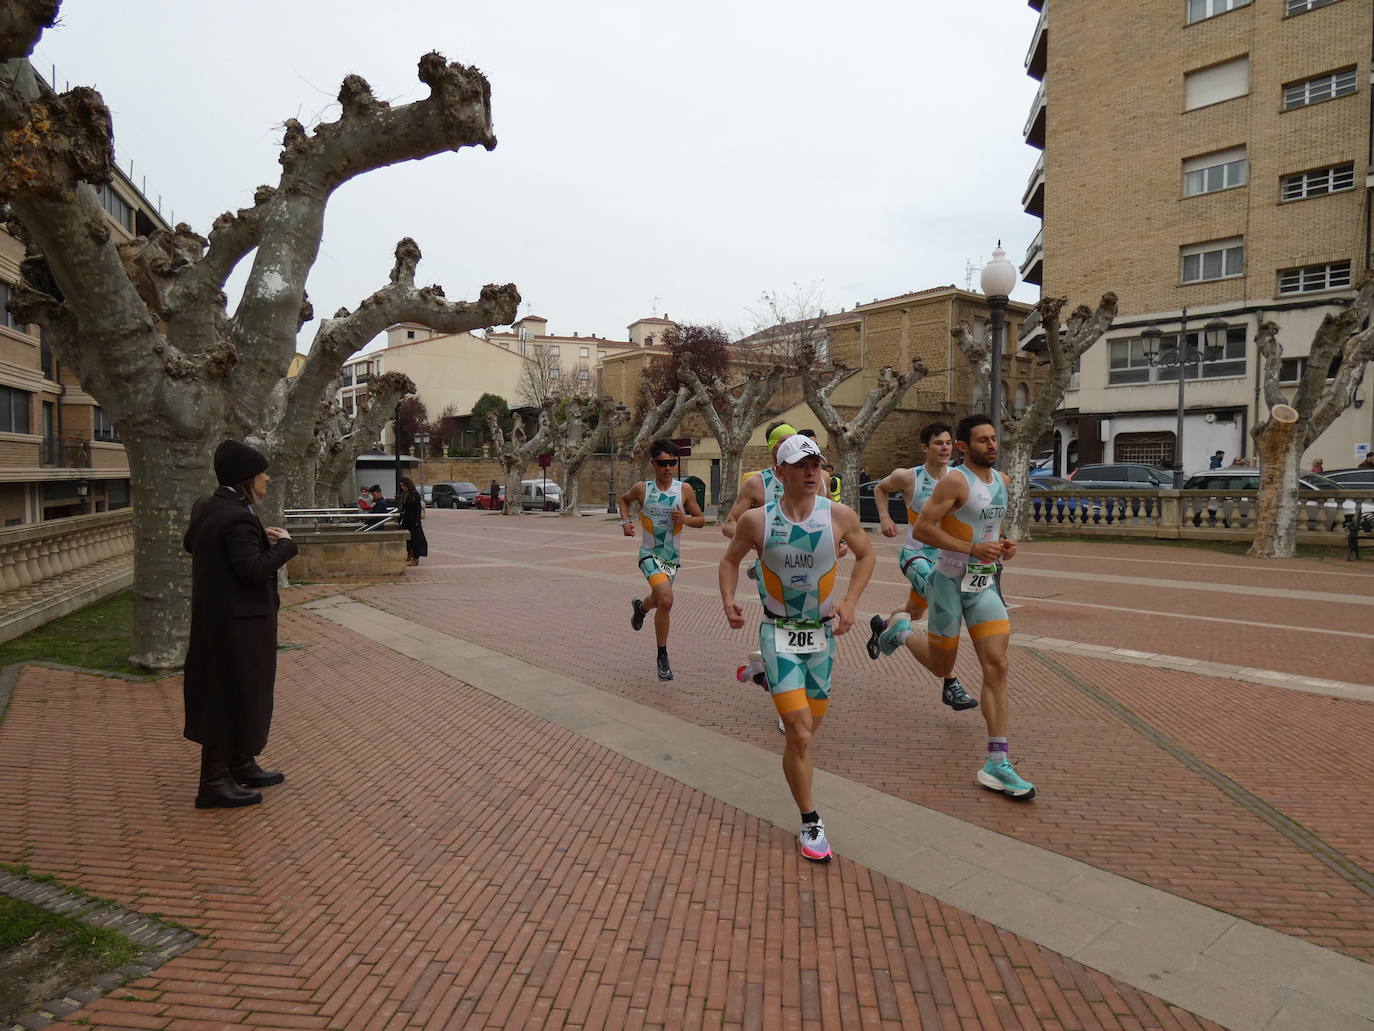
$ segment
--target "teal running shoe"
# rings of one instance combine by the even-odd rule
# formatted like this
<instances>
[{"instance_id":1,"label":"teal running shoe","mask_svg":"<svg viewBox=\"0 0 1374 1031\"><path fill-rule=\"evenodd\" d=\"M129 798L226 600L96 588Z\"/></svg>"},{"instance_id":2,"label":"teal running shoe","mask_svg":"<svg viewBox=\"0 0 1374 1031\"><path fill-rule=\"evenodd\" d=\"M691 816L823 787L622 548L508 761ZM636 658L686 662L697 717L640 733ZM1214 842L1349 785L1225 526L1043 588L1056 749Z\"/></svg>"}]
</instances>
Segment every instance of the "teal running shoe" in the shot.
<instances>
[{"instance_id":1,"label":"teal running shoe","mask_svg":"<svg viewBox=\"0 0 1374 1031\"><path fill-rule=\"evenodd\" d=\"M882 655L889 656L902 646L897 636L911 630L911 621L909 615L903 614L892 621L879 636L879 648Z\"/></svg>"},{"instance_id":2,"label":"teal running shoe","mask_svg":"<svg viewBox=\"0 0 1374 1031\"><path fill-rule=\"evenodd\" d=\"M1017 799L1028 800L1034 797L1036 792L1034 786L1020 777L1007 759L1001 758L995 762L989 759L977 774L977 782L986 788L1005 793Z\"/></svg>"}]
</instances>

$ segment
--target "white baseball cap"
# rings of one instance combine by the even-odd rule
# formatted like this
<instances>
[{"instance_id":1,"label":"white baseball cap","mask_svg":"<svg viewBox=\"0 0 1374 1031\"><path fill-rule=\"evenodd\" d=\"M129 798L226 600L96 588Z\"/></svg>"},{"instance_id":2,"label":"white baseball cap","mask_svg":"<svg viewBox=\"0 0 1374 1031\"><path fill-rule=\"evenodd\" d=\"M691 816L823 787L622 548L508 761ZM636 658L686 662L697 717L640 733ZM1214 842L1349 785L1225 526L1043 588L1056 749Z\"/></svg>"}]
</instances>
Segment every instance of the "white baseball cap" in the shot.
<instances>
[{"instance_id":1,"label":"white baseball cap","mask_svg":"<svg viewBox=\"0 0 1374 1031\"><path fill-rule=\"evenodd\" d=\"M794 464L809 456L821 458L820 450L814 441L807 437L796 433L784 440L777 450L777 464Z\"/></svg>"}]
</instances>

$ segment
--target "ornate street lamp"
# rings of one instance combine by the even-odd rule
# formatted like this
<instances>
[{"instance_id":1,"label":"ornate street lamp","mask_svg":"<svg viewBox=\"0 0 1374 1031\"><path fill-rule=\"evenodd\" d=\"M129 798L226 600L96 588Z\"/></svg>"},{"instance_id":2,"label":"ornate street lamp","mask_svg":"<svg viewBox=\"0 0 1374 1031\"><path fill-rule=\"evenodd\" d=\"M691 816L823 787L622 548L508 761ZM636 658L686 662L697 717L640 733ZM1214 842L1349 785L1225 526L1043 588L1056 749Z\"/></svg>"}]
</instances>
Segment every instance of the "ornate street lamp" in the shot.
<instances>
[{"instance_id":1,"label":"ornate street lamp","mask_svg":"<svg viewBox=\"0 0 1374 1031\"><path fill-rule=\"evenodd\" d=\"M992 335L992 351L990 397L990 416L999 435L1001 430L1001 386L1003 339L1005 328L1005 314L1011 292L1017 281L1017 270L1006 258L999 239L997 246L992 253L992 260L982 268L980 284L990 310Z\"/></svg>"},{"instance_id":2,"label":"ornate street lamp","mask_svg":"<svg viewBox=\"0 0 1374 1031\"><path fill-rule=\"evenodd\" d=\"M1153 367L1174 368L1177 379L1176 425L1173 470L1173 489L1182 489L1184 481L1183 448L1186 373L1188 367L1220 357L1229 325L1221 318L1214 318L1204 325L1201 340L1203 347L1190 346L1187 336L1188 312L1183 308L1180 319L1180 330L1174 347L1166 352L1161 347L1163 333L1157 326L1151 325L1141 332L1145 360Z\"/></svg>"}]
</instances>

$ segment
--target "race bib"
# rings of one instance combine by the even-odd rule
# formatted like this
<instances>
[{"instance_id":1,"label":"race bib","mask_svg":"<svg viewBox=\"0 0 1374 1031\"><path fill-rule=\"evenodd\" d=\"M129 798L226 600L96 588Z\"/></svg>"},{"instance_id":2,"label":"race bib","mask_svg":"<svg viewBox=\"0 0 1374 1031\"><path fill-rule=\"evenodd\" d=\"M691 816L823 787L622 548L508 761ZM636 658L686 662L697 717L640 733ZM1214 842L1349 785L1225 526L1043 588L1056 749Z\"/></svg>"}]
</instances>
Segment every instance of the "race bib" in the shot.
<instances>
[{"instance_id":1,"label":"race bib","mask_svg":"<svg viewBox=\"0 0 1374 1031\"><path fill-rule=\"evenodd\" d=\"M966 565L966 569L960 588L962 593L979 593L992 585L996 570L996 563L975 563L971 562Z\"/></svg>"},{"instance_id":2,"label":"race bib","mask_svg":"<svg viewBox=\"0 0 1374 1031\"><path fill-rule=\"evenodd\" d=\"M826 649L827 643L825 631L819 620L791 620L777 619L774 628L776 652L780 654L800 654L820 652Z\"/></svg>"}]
</instances>

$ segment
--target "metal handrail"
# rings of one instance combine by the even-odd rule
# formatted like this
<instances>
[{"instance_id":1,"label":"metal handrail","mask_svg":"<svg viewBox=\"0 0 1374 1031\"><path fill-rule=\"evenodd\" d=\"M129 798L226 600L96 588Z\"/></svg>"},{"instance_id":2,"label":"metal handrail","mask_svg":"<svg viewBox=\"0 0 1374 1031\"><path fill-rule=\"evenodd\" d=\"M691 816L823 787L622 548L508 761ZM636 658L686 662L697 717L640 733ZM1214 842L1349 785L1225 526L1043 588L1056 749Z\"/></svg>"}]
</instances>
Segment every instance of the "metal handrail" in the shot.
<instances>
[{"instance_id":1,"label":"metal handrail","mask_svg":"<svg viewBox=\"0 0 1374 1031\"><path fill-rule=\"evenodd\" d=\"M318 508L285 510L284 516L288 529L307 529L318 528L321 523L333 529L345 529L352 528L352 532L369 532L399 519L400 513L398 509L390 509L385 513L375 516L356 508Z\"/></svg>"}]
</instances>

